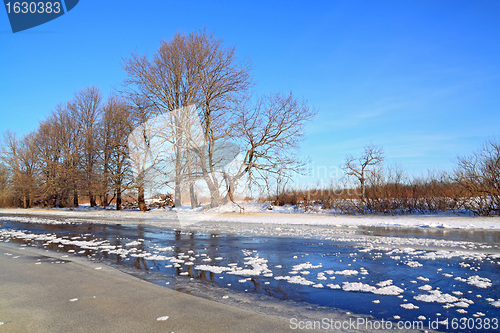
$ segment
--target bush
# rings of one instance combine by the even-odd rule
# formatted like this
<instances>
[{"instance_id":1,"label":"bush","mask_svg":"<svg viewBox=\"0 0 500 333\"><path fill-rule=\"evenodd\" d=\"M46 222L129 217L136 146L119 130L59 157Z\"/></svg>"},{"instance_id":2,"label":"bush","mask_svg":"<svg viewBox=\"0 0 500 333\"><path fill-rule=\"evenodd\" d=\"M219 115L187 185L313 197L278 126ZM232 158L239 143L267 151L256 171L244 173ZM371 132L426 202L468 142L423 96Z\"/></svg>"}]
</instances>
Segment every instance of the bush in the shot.
<instances>
[{"instance_id":1,"label":"bush","mask_svg":"<svg viewBox=\"0 0 500 333\"><path fill-rule=\"evenodd\" d=\"M455 172L455 176L456 182L460 185L464 192L464 199L462 203L463 208L473 211L475 214L485 216L496 215L500 215L500 142L490 141L485 143L479 151L469 156L463 157L459 159L458 166Z\"/></svg>"}]
</instances>

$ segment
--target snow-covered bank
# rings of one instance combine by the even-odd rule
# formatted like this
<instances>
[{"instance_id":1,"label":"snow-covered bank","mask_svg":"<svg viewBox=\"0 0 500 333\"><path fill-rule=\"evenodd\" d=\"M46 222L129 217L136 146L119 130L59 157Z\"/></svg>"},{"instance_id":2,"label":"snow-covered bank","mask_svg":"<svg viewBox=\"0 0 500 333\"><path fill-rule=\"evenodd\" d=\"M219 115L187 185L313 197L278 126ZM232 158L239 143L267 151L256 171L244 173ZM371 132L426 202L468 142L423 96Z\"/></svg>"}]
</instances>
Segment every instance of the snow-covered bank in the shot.
<instances>
[{"instance_id":1,"label":"snow-covered bank","mask_svg":"<svg viewBox=\"0 0 500 333\"><path fill-rule=\"evenodd\" d=\"M300 225L323 226L352 227L386 227L476 229L500 230L500 217L485 217L461 216L446 214L413 215L393 216L367 215L362 216L336 215L325 213L310 213L298 212L292 207L273 207L273 210L268 210L266 205L253 203L244 205L244 213L239 213L240 209L235 205L227 205L216 209L204 210L192 210L184 207L177 209L155 209L147 212L133 211L123 211L96 209L79 209L75 210L59 209L0 209L0 214L33 215L78 219L96 218L106 220L118 220L124 222L132 220L136 220L155 222L169 222L180 221L186 225L201 222L216 222L247 223L271 225Z\"/></svg>"}]
</instances>

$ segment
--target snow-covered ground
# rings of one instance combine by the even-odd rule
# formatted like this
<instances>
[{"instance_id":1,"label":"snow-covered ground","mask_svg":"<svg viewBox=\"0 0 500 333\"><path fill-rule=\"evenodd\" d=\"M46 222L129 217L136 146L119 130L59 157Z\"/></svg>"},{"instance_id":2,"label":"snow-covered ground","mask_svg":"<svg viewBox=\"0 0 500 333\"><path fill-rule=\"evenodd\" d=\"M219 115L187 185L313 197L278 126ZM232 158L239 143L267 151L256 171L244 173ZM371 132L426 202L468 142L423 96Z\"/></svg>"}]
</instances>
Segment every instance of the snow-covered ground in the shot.
<instances>
[{"instance_id":1,"label":"snow-covered ground","mask_svg":"<svg viewBox=\"0 0 500 333\"><path fill-rule=\"evenodd\" d=\"M378 215L338 215L327 212L303 212L291 206L279 207L275 206L270 209L268 204L258 203L247 203L243 205L244 212L240 213L240 208L236 205L226 205L218 208L204 210L200 208L193 210L188 207L183 207L171 209L154 209L148 212L132 211L122 211L98 209L91 209L87 207L81 207L75 210L63 209L0 209L0 214L8 214L45 215L76 218L102 218L104 223L107 220L146 220L150 222L164 222L180 221L184 226L201 222L221 222L262 224L271 225L300 225L323 226L350 227L368 226L375 227L439 228L466 229L477 229L500 230L500 217L484 217L457 215L447 213L439 214L390 216Z\"/></svg>"}]
</instances>

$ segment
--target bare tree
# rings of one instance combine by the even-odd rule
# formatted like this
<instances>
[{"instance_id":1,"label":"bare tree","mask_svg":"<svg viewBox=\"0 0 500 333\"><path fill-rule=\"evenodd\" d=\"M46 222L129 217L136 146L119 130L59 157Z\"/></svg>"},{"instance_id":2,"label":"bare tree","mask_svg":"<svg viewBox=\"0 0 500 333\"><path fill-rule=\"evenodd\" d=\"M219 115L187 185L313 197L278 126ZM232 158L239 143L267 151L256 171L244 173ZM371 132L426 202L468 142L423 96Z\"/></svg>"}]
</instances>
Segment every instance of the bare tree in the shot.
<instances>
[{"instance_id":1,"label":"bare tree","mask_svg":"<svg viewBox=\"0 0 500 333\"><path fill-rule=\"evenodd\" d=\"M39 128L34 137L34 142L39 158L38 167L40 171L40 177L39 196L43 205L51 207L62 207L66 205L68 194L68 186L66 186L66 171L64 166L61 146L63 138L61 131L63 130L57 122L56 113L54 113L40 124Z\"/></svg>"},{"instance_id":2,"label":"bare tree","mask_svg":"<svg viewBox=\"0 0 500 333\"><path fill-rule=\"evenodd\" d=\"M147 211L148 209L145 200L145 192L146 174L152 167L152 163L154 163L151 158L150 147L151 149L151 135L148 123L151 114L148 109L151 108L151 104L141 95L131 95L129 98L129 102L132 112L133 119L136 126L129 135L127 139L128 151L129 160L137 193L137 200L140 211Z\"/></svg>"},{"instance_id":3,"label":"bare tree","mask_svg":"<svg viewBox=\"0 0 500 333\"><path fill-rule=\"evenodd\" d=\"M68 206L77 207L79 206L79 193L81 185L80 166L80 138L81 130L77 121L77 116L71 109L71 105L67 103L60 109L55 112L56 122L60 132L60 139L59 143L67 179L67 184L70 198L68 198Z\"/></svg>"},{"instance_id":4,"label":"bare tree","mask_svg":"<svg viewBox=\"0 0 500 333\"><path fill-rule=\"evenodd\" d=\"M466 209L470 209L475 213L479 215L500 215L500 142L496 141L487 141L479 151L469 156L459 158L458 165L455 174L455 179L465 191L467 199L464 204Z\"/></svg>"},{"instance_id":5,"label":"bare tree","mask_svg":"<svg viewBox=\"0 0 500 333\"><path fill-rule=\"evenodd\" d=\"M0 162L0 207L12 206L11 195L10 176L8 167L2 163L1 159Z\"/></svg>"},{"instance_id":6,"label":"bare tree","mask_svg":"<svg viewBox=\"0 0 500 333\"><path fill-rule=\"evenodd\" d=\"M130 167L127 140L135 124L132 111L128 104L123 100L116 97L110 97L103 109L103 116L101 121L102 165L102 180L103 189L102 200L104 206L108 206L112 200L116 199L116 209L121 211L123 189L127 187L125 183L130 177ZM112 198L109 197L112 192Z\"/></svg>"},{"instance_id":7,"label":"bare tree","mask_svg":"<svg viewBox=\"0 0 500 333\"><path fill-rule=\"evenodd\" d=\"M291 172L297 170L299 163L293 152L298 146L306 122L315 115L305 104L298 101L291 95L271 95L258 99L254 106L249 107L243 102L249 99L248 92L251 82L248 65L237 63L234 48L226 48L222 41L203 31L184 35L177 34L171 42L163 44L152 60L134 55L124 65L128 75L127 83L129 96L142 96L151 103L150 112L163 114L168 113L171 130L165 130L173 144L174 156L175 205L180 204L181 183L188 182L190 191L191 206L197 206L194 185L196 180L203 179L210 193L212 206L216 206L228 200L234 201L233 194L238 182L246 175L256 178L270 172ZM233 154L233 147L238 144L243 154L242 161L230 171L226 166L238 153ZM194 106L195 114L187 111L190 104ZM200 125L202 137L198 136Z\"/></svg>"},{"instance_id":8,"label":"bare tree","mask_svg":"<svg viewBox=\"0 0 500 333\"><path fill-rule=\"evenodd\" d=\"M8 132L4 134L4 142L3 146L2 159L12 172L12 183L15 199L19 201L23 208L32 208L36 201L36 193L38 181L37 167L38 159L36 148L34 146L34 133L30 133L20 140L16 138L15 134Z\"/></svg>"},{"instance_id":9,"label":"bare tree","mask_svg":"<svg viewBox=\"0 0 500 333\"><path fill-rule=\"evenodd\" d=\"M80 130L79 141L80 155L79 159L83 183L86 192L89 198L91 207L96 207L96 196L100 187L99 180L97 176L98 158L100 148L98 144L98 125L102 111L100 106L102 98L101 92L95 87L89 87L75 94L75 99L71 102L70 107L75 116L76 123Z\"/></svg>"},{"instance_id":10,"label":"bare tree","mask_svg":"<svg viewBox=\"0 0 500 333\"><path fill-rule=\"evenodd\" d=\"M219 190L225 187L227 195L231 196L235 178L220 173L220 162L216 159L223 155L224 146L221 142L231 140L242 134L238 130L239 112L242 102L248 98L247 94L252 82L248 63L238 63L235 54L235 47L227 48L223 45L223 41L203 32L190 34L188 48L194 63L194 68L199 89L199 96L196 105L200 112L204 137L202 149L196 149L203 177L210 191L212 206L217 206L224 201Z\"/></svg>"},{"instance_id":11,"label":"bare tree","mask_svg":"<svg viewBox=\"0 0 500 333\"><path fill-rule=\"evenodd\" d=\"M241 141L243 160L238 171L232 178L233 183L247 174L250 182L256 182L269 177L269 173L280 179L288 179L292 173L299 172L303 165L296 153L304 134L305 126L316 114L315 110L310 109L305 101L301 102L294 97L292 93L286 95L276 94L262 97L249 109L243 109L239 112L236 130Z\"/></svg>"},{"instance_id":12,"label":"bare tree","mask_svg":"<svg viewBox=\"0 0 500 333\"><path fill-rule=\"evenodd\" d=\"M348 177L352 177L359 182L360 190L360 199L363 206L362 211L364 214L366 202L366 191L367 183L371 177L373 180L377 175L377 167L379 167L384 160L384 156L382 148L373 145L369 145L364 148L364 152L360 157L356 158L352 156L347 156L345 162L342 167L343 170Z\"/></svg>"},{"instance_id":13,"label":"bare tree","mask_svg":"<svg viewBox=\"0 0 500 333\"><path fill-rule=\"evenodd\" d=\"M173 123L174 134L172 138L175 142L174 146L175 152L175 197L174 201L176 206L181 206L181 185L182 179L181 160L183 135L181 131L180 115L175 115L176 111L196 102L198 86L194 77L193 64L187 51L186 36L177 33L171 41L163 43L151 61L145 56L132 55L125 63L125 69L128 75L126 82L128 95L134 100L141 99L148 102L149 106L144 111L155 114L170 113L174 114Z\"/></svg>"},{"instance_id":14,"label":"bare tree","mask_svg":"<svg viewBox=\"0 0 500 333\"><path fill-rule=\"evenodd\" d=\"M171 113L172 119L175 160L175 205L181 205L181 185L185 177L191 177L183 169L192 163L185 163L186 148L182 109L193 104L200 113L205 136L204 145L198 152L198 161L203 162L204 177L215 202L219 202L218 193L219 181L212 177L215 163L212 159L217 141L228 136L227 129L232 126L225 126L232 113L235 105L249 86L251 81L246 65L239 65L234 54L234 48L225 48L222 41L203 31L186 35L176 34L171 42L164 42L151 61L144 57L134 55L124 64L129 78L126 82L129 88L128 93L133 96L142 95L152 106L149 111L155 113ZM195 198L191 194L192 206L196 206Z\"/></svg>"}]
</instances>

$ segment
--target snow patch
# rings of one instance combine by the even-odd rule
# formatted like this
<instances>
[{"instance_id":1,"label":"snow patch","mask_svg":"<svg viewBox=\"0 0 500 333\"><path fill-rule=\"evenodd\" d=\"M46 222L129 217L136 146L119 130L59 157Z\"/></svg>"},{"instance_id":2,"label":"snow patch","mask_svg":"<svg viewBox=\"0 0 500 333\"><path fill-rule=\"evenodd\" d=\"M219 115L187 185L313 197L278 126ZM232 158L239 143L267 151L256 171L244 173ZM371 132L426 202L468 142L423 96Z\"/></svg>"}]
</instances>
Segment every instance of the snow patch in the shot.
<instances>
[{"instance_id":1,"label":"snow patch","mask_svg":"<svg viewBox=\"0 0 500 333\"><path fill-rule=\"evenodd\" d=\"M426 302L431 303L431 302L444 303L453 303L458 302L458 298L449 294L443 293L441 291L437 290L430 290L428 295L424 294L414 296L414 299L422 302Z\"/></svg>"},{"instance_id":2,"label":"snow patch","mask_svg":"<svg viewBox=\"0 0 500 333\"><path fill-rule=\"evenodd\" d=\"M487 288L492 286L491 280L487 278L482 278L476 275L468 278L467 281L468 284L471 285L475 286L479 288Z\"/></svg>"},{"instance_id":3,"label":"snow patch","mask_svg":"<svg viewBox=\"0 0 500 333\"><path fill-rule=\"evenodd\" d=\"M400 308L401 307L408 310L419 309L419 307L411 303L403 303L405 304L400 304Z\"/></svg>"}]
</instances>

